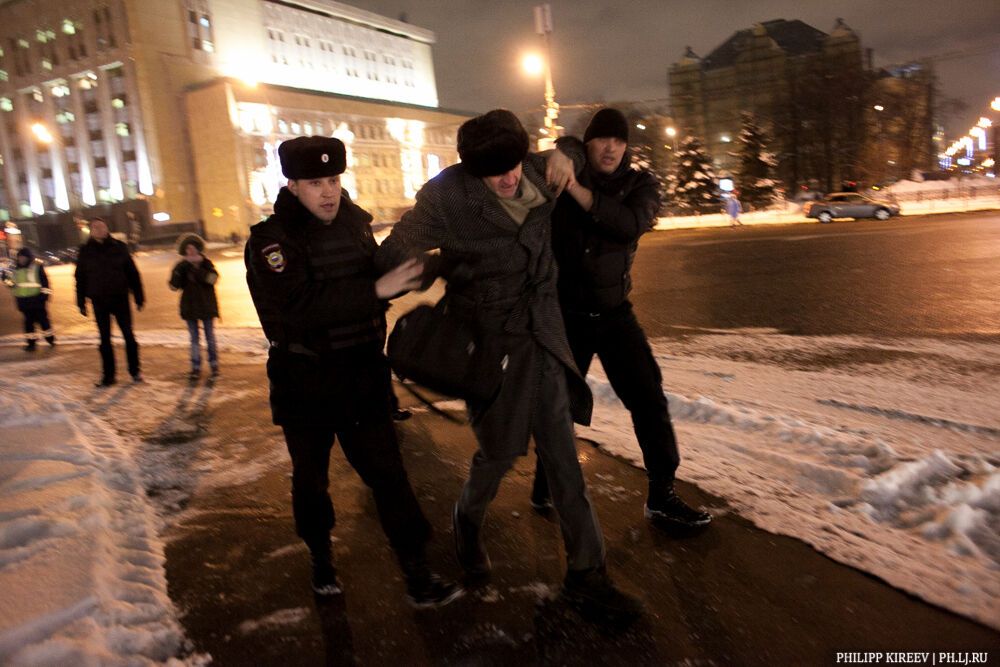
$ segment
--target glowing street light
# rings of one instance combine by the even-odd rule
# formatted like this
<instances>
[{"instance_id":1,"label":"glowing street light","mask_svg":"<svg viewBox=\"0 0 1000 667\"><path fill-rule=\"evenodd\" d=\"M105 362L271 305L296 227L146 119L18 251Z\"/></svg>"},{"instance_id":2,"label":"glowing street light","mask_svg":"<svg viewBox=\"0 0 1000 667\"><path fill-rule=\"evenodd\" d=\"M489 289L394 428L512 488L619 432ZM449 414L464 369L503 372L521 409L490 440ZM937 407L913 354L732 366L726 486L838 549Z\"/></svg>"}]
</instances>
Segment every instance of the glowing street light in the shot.
<instances>
[{"instance_id":1,"label":"glowing street light","mask_svg":"<svg viewBox=\"0 0 1000 667\"><path fill-rule=\"evenodd\" d=\"M36 139L45 144L51 144L54 139L48 128L44 124L37 122L32 124L30 128Z\"/></svg>"},{"instance_id":2,"label":"glowing street light","mask_svg":"<svg viewBox=\"0 0 1000 667\"><path fill-rule=\"evenodd\" d=\"M995 98L994 99L991 104L991 109L996 111L1000 111L1000 96L999 96Z\"/></svg>"},{"instance_id":3,"label":"glowing street light","mask_svg":"<svg viewBox=\"0 0 1000 667\"><path fill-rule=\"evenodd\" d=\"M548 3L533 7L536 33L543 37L546 51L546 58L542 61L545 77L545 111L544 126L547 131L546 136L539 140L539 149L542 150L554 147L555 140L559 135L558 115L559 107L555 100L555 94L552 79L550 36L553 30L551 7Z\"/></svg>"},{"instance_id":4,"label":"glowing street light","mask_svg":"<svg viewBox=\"0 0 1000 667\"><path fill-rule=\"evenodd\" d=\"M528 74L532 76L538 76L544 72L545 64L542 58L538 54L530 53L524 56L522 60L522 69Z\"/></svg>"},{"instance_id":5,"label":"glowing street light","mask_svg":"<svg viewBox=\"0 0 1000 667\"><path fill-rule=\"evenodd\" d=\"M873 105L873 109L880 112L884 110L884 106L880 104Z\"/></svg>"},{"instance_id":6,"label":"glowing street light","mask_svg":"<svg viewBox=\"0 0 1000 667\"><path fill-rule=\"evenodd\" d=\"M672 138L676 136L677 132L675 128L671 126L666 128L665 131L667 135L668 136Z\"/></svg>"}]
</instances>

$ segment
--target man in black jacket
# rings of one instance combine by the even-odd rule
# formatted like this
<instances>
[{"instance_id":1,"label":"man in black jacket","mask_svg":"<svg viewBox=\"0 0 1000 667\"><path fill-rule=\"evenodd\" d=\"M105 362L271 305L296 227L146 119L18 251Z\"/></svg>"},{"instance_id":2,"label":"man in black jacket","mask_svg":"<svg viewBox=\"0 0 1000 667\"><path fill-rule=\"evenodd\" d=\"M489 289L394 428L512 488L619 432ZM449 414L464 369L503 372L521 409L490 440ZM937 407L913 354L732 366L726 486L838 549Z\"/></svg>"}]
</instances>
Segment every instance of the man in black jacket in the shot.
<instances>
[{"instance_id":1,"label":"man in black jacket","mask_svg":"<svg viewBox=\"0 0 1000 667\"><path fill-rule=\"evenodd\" d=\"M332 563L330 533L335 521L328 480L329 456L336 437L347 459L373 493L379 519L404 572L410 604L418 608L440 606L459 596L463 590L431 573L424 554L431 530L407 479L391 417L389 368L382 351L386 335L385 300L420 285L423 265L409 261L380 276L373 263L377 246L370 227L372 216L355 204L341 188L340 176L346 169L346 148L338 139L314 136L294 138L279 145L279 157L288 185L279 192L273 216L253 227L245 251L248 286L270 347L267 365L273 421L282 427L292 462L292 500L296 531L309 548L313 567L312 589L319 595L340 595L341 586Z\"/></svg>"},{"instance_id":2,"label":"man in black jacket","mask_svg":"<svg viewBox=\"0 0 1000 667\"><path fill-rule=\"evenodd\" d=\"M140 275L125 243L111 237L106 223L99 217L90 222L90 239L80 247L75 275L78 307L82 315L87 316L86 300L90 299L100 336L100 353L102 361L102 377L94 386L105 387L115 384L115 362L111 339L111 316L115 318L125 343L129 372L134 382L142 382L139 357L139 347L132 331L131 311L129 303L129 291L133 296L137 310L142 311L144 304L144 294Z\"/></svg>"},{"instance_id":3,"label":"man in black jacket","mask_svg":"<svg viewBox=\"0 0 1000 667\"><path fill-rule=\"evenodd\" d=\"M663 525L690 528L705 526L712 520L708 513L691 508L674 492L674 478L680 459L658 365L628 298L631 287L630 273L640 236L651 229L661 202L660 187L652 173L632 166L628 148L628 124L622 112L606 107L595 114L585 132L583 146L574 138L559 139L559 147L566 152L585 151L586 166L578 178L571 180L553 212L553 247L559 267L558 291L570 346L580 371L585 376L595 353L600 358L609 382L631 415L649 479L649 493L644 510L646 518ZM539 460L531 504L542 511L550 506L548 484Z\"/></svg>"}]
</instances>

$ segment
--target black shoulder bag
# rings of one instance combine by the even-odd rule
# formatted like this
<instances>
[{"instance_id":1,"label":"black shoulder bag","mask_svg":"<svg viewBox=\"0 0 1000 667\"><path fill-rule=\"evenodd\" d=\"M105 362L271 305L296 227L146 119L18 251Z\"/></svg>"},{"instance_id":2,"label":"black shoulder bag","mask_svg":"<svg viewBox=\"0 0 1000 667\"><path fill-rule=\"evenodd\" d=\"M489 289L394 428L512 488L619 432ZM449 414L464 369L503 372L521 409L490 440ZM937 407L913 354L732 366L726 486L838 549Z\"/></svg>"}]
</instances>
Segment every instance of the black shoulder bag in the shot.
<instances>
[{"instance_id":1,"label":"black shoulder bag","mask_svg":"<svg viewBox=\"0 0 1000 667\"><path fill-rule=\"evenodd\" d=\"M410 380L440 394L476 402L491 402L499 391L508 360L501 343L502 336L482 331L475 322L462 317L449 307L447 295L434 306L425 304L418 306L398 319L388 339L387 350L390 366L398 378Z\"/></svg>"}]
</instances>

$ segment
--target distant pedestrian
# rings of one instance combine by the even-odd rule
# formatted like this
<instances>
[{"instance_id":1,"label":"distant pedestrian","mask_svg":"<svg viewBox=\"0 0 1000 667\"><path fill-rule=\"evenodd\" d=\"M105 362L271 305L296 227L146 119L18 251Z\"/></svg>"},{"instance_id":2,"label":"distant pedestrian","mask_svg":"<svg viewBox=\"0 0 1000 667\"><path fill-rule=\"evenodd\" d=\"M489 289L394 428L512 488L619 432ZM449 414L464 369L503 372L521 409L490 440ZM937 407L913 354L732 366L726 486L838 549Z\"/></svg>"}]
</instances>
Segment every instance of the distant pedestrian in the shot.
<instances>
[{"instance_id":1,"label":"distant pedestrian","mask_svg":"<svg viewBox=\"0 0 1000 667\"><path fill-rule=\"evenodd\" d=\"M35 330L36 323L49 346L54 346L55 338L47 311L47 301L51 293L47 276L41 261L35 258L33 253L28 247L23 247L17 252L15 269L4 276L4 283L10 287L18 308L24 316L24 330L26 338L25 351L35 351L39 334Z\"/></svg>"},{"instance_id":2,"label":"distant pedestrian","mask_svg":"<svg viewBox=\"0 0 1000 667\"><path fill-rule=\"evenodd\" d=\"M742 206L738 196L739 192L734 190L725 198L725 209L730 219L730 227L741 226L743 224L739 219L739 217L742 212Z\"/></svg>"},{"instance_id":3,"label":"distant pedestrian","mask_svg":"<svg viewBox=\"0 0 1000 667\"><path fill-rule=\"evenodd\" d=\"M99 350L102 362L102 376L94 385L100 387L112 386L116 381L115 359L111 341L111 317L114 316L125 342L128 370L134 382L142 382L139 357L139 347L132 330L132 316L129 301L130 291L138 311L143 309L145 300L140 275L125 243L111 237L106 223L99 217L90 222L90 239L80 247L75 275L78 308L82 315L87 316L86 300L90 299L100 336Z\"/></svg>"},{"instance_id":4,"label":"distant pedestrian","mask_svg":"<svg viewBox=\"0 0 1000 667\"><path fill-rule=\"evenodd\" d=\"M201 376L201 356L199 336L199 321L205 334L211 376L216 377L219 372L219 367L214 326L214 321L219 315L215 284L218 280L219 275L212 262L204 255L205 243L201 237L195 234L187 234L178 243L178 253L184 258L173 267L169 283L171 290L181 290L180 307L180 314L187 324L190 338L190 357L191 367L188 380L195 381Z\"/></svg>"}]
</instances>

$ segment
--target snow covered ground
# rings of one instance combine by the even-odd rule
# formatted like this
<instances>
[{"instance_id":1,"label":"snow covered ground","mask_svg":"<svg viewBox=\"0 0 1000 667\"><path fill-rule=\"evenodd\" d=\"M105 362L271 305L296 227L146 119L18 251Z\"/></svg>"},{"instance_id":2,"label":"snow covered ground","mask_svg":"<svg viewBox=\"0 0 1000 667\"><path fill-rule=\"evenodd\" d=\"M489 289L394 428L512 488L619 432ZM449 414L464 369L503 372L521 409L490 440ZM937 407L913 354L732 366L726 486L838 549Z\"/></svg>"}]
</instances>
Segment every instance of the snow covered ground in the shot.
<instances>
[{"instance_id":1,"label":"snow covered ground","mask_svg":"<svg viewBox=\"0 0 1000 667\"><path fill-rule=\"evenodd\" d=\"M19 389L0 396L0 609L0 665L111 665L182 664L173 657L184 651L184 639L167 592L158 519L149 504L130 442L123 441L103 420L87 412L67 394L18 377L7 386ZM201 658L194 657L185 664L197 664Z\"/></svg>"},{"instance_id":2,"label":"snow covered ground","mask_svg":"<svg viewBox=\"0 0 1000 667\"><path fill-rule=\"evenodd\" d=\"M768 331L693 331L685 338L652 341L669 395L683 457L680 477L724 499L730 508L764 529L802 539L821 552L935 603L1000 629L1000 362L1000 343L916 339L888 341L853 337L791 337ZM150 410L108 404L86 411L76 399L86 388L83 378L59 374L59 355L9 367L7 383L19 389L0 398L0 655L2 664L144 664L187 652L165 585L160 512L170 505L169 494L149 492L196 483L232 484L282 462L281 452L253 467L222 465L239 452L151 450L140 440L164 441L197 425L198 396L187 396L189 410L175 415L153 414L158 404L174 406L177 400L152 400L190 390L152 377L127 395ZM641 456L628 418L596 363L589 379L597 397L594 424L578 433L609 452L641 466ZM228 353L266 354L259 329L219 329L219 346ZM186 333L179 330L139 331L143 346L187 347ZM61 338L62 346L94 343L91 335ZM0 345L20 345L19 337L6 337ZM188 655L184 662L194 664L206 658ZM214 410L227 399L215 393ZM144 434L131 440L116 433ZM54 387L52 373L65 380Z\"/></svg>"}]
</instances>

